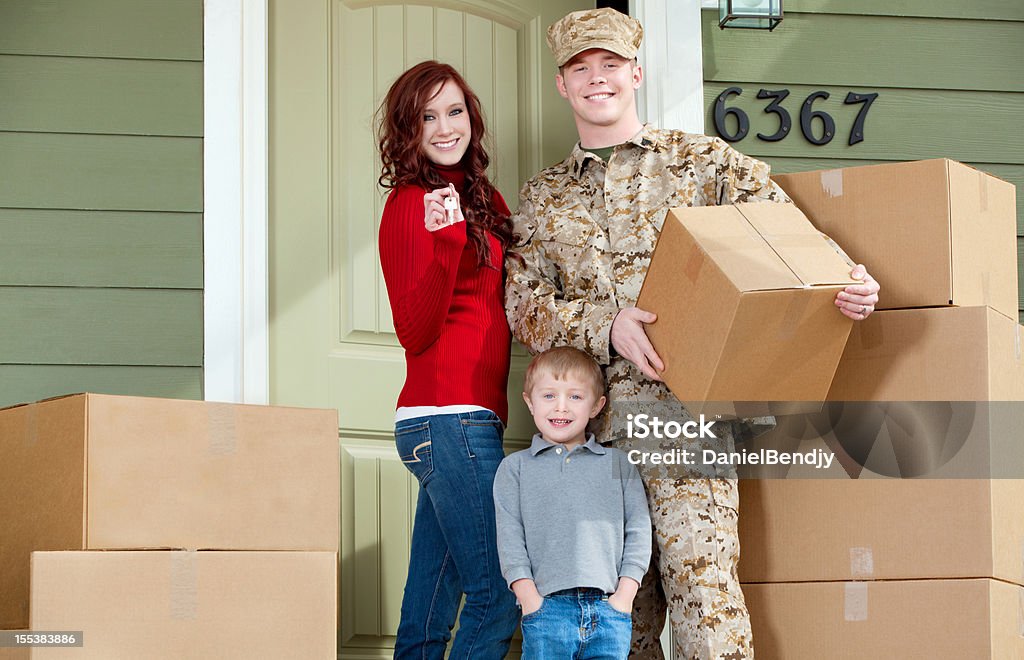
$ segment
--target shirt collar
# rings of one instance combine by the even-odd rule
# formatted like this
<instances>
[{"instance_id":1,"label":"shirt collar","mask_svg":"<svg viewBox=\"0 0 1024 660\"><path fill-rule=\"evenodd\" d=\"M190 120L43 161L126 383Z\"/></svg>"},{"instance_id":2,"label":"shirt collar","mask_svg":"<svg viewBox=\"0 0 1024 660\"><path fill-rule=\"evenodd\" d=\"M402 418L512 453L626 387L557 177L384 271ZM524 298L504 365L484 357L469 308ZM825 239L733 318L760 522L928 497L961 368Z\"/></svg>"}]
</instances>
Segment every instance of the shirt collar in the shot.
<instances>
[{"instance_id":1,"label":"shirt collar","mask_svg":"<svg viewBox=\"0 0 1024 660\"><path fill-rule=\"evenodd\" d=\"M533 437L530 449L531 456L535 456L543 451L551 448L561 446L559 443L550 442L544 439L540 433L536 433ZM588 434L587 441L580 448L586 448L592 453L599 455L605 455L606 449L596 441L594 434Z\"/></svg>"},{"instance_id":2,"label":"shirt collar","mask_svg":"<svg viewBox=\"0 0 1024 660\"><path fill-rule=\"evenodd\" d=\"M624 144L632 144L645 149L653 151L661 151L661 145L654 129L648 124L644 124L641 130ZM574 176L578 178L585 169L588 161L594 159L598 159L596 155L582 148L580 142L577 142L573 149L570 156L571 164L571 171Z\"/></svg>"}]
</instances>

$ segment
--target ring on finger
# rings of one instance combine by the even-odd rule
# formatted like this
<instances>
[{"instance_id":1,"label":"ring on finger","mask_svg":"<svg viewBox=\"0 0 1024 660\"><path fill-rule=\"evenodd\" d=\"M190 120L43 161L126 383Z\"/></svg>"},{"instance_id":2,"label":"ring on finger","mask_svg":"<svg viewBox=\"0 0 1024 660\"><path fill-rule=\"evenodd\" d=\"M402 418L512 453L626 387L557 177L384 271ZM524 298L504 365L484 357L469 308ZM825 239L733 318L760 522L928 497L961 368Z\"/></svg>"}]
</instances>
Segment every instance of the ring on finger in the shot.
<instances>
[{"instance_id":1,"label":"ring on finger","mask_svg":"<svg viewBox=\"0 0 1024 660\"><path fill-rule=\"evenodd\" d=\"M860 311L861 315L866 316L868 312L868 306L866 305L862 305Z\"/></svg>"}]
</instances>

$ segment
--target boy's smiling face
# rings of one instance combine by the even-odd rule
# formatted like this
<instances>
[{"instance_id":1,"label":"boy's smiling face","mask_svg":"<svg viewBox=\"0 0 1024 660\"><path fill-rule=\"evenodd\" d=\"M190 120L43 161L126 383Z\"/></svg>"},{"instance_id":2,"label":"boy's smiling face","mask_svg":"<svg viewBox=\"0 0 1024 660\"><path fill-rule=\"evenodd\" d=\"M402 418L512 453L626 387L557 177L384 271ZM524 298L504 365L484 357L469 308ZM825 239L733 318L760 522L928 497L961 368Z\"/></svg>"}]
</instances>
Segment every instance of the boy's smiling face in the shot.
<instances>
[{"instance_id":1,"label":"boy's smiling face","mask_svg":"<svg viewBox=\"0 0 1024 660\"><path fill-rule=\"evenodd\" d=\"M573 372L568 373L560 379L546 369L535 378L531 393L524 392L523 397L533 417L536 427L545 440L573 447L583 444L586 438L586 428L588 421L597 415L605 404L605 397L596 392L593 381Z\"/></svg>"}]
</instances>

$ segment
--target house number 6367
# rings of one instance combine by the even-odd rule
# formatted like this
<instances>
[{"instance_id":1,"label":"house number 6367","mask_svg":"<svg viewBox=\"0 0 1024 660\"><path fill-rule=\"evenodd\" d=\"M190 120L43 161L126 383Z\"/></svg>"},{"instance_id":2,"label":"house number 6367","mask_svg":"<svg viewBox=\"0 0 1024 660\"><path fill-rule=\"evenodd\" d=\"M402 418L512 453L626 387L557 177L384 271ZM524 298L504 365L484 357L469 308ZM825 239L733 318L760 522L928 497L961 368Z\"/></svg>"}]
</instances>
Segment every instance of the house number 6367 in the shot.
<instances>
[{"instance_id":1,"label":"house number 6367","mask_svg":"<svg viewBox=\"0 0 1024 660\"><path fill-rule=\"evenodd\" d=\"M828 144L836 134L835 120L826 112L812 108L818 99L829 99L829 93L825 91L815 91L808 96L801 105L799 116L801 132L808 141L819 146ZM749 118L742 109L735 107L726 107L726 102L733 96L742 94L742 88L733 86L726 89L717 97L714 107L714 123L717 131L727 142L741 141L749 132ZM791 114L780 104L791 94L788 89L772 90L760 89L757 95L758 99L772 99L763 111L778 115L779 126L775 133L768 135L758 132L757 137L762 140L771 142L780 141L790 134L792 126ZM879 93L860 94L848 92L843 104L863 104L855 119L849 135L848 144L852 146L864 140L864 125L867 113ZM736 118L736 132L729 133L725 119L730 115ZM814 119L819 120L820 128L816 133Z\"/></svg>"}]
</instances>

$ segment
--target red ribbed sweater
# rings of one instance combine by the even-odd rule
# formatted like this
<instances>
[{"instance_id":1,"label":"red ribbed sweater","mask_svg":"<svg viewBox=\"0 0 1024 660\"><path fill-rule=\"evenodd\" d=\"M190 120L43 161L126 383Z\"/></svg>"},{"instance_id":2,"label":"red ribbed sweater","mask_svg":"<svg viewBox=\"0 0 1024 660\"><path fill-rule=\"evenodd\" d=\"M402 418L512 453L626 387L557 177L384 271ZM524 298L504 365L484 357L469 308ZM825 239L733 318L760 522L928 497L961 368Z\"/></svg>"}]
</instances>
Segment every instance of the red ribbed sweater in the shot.
<instances>
[{"instance_id":1,"label":"red ribbed sweater","mask_svg":"<svg viewBox=\"0 0 1024 660\"><path fill-rule=\"evenodd\" d=\"M491 267L478 267L476 251L466 232L465 221L429 233L424 226L423 188L406 186L394 189L388 197L381 220L379 240L380 258L398 339L405 349L407 376L397 406L479 405L493 411L506 424L508 411L506 389L509 368L510 334L504 311L503 253L499 241L488 232ZM461 168L437 168L462 193L464 174ZM510 213L502 197L496 190L492 204L502 213Z\"/></svg>"}]
</instances>

